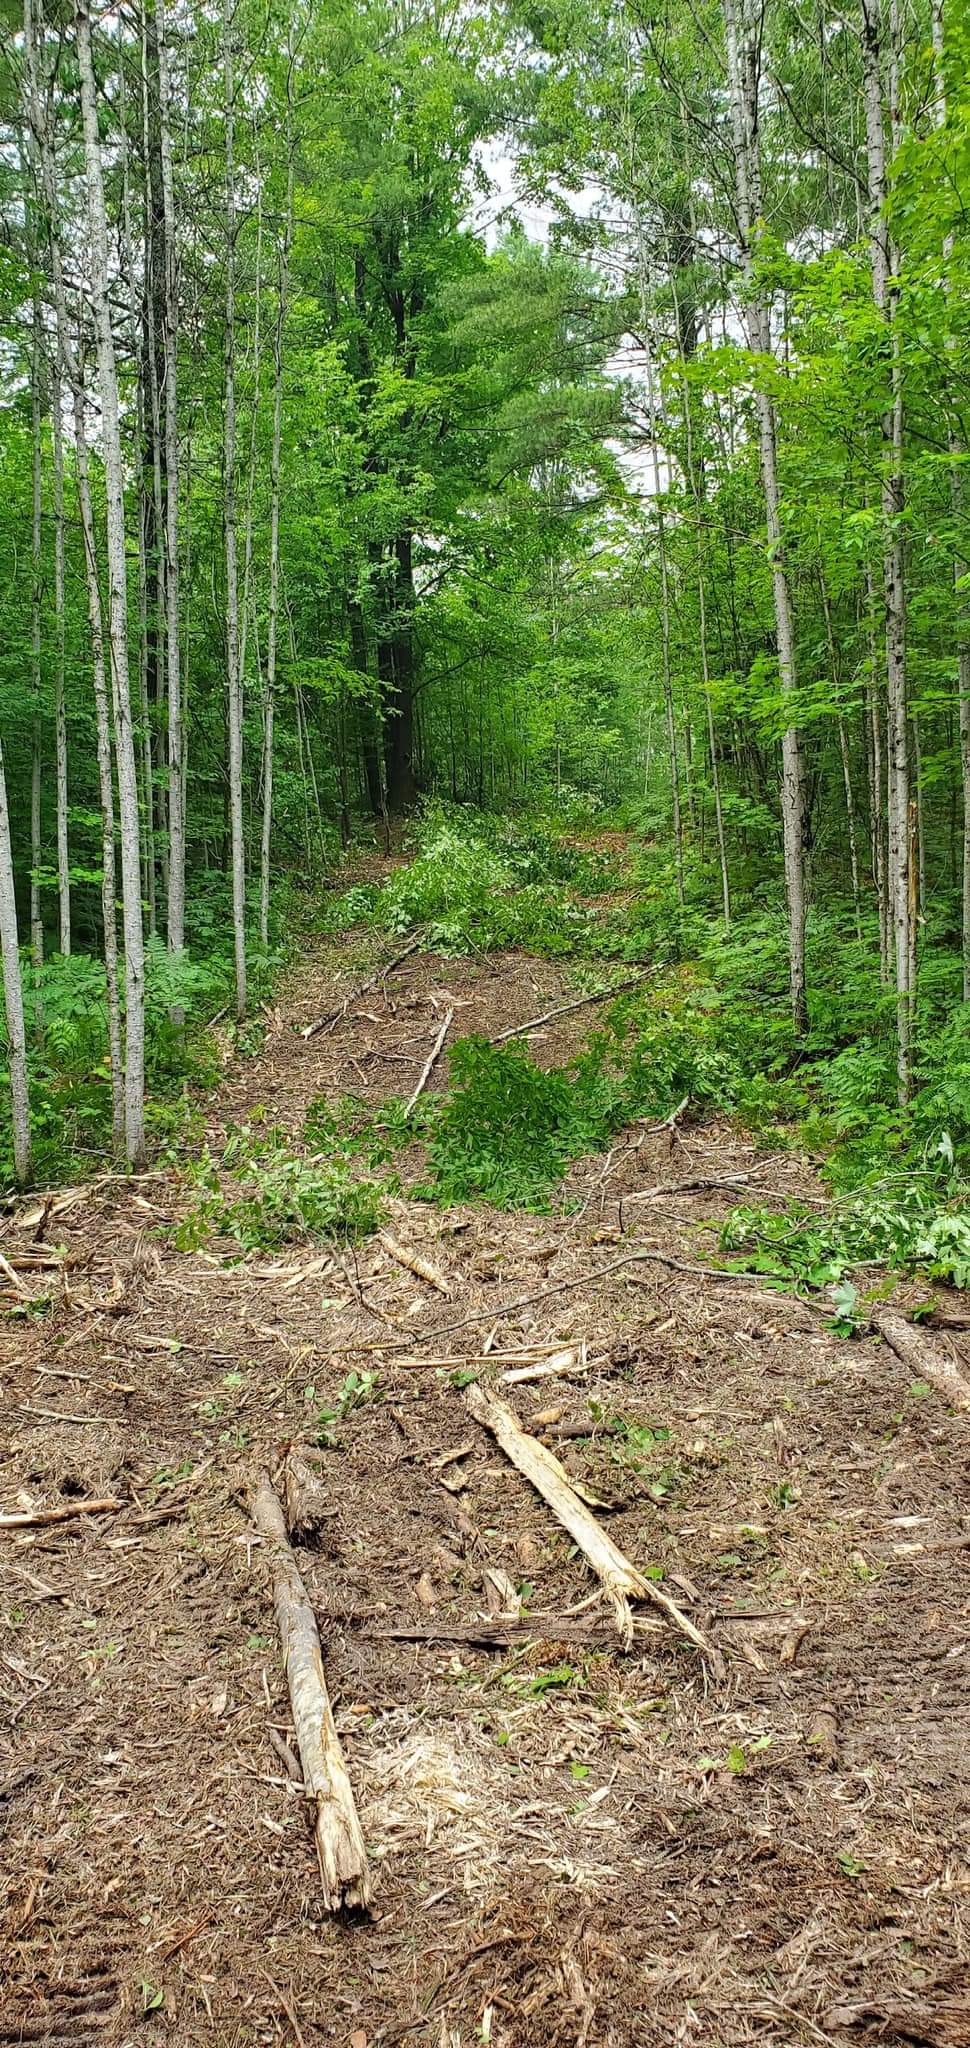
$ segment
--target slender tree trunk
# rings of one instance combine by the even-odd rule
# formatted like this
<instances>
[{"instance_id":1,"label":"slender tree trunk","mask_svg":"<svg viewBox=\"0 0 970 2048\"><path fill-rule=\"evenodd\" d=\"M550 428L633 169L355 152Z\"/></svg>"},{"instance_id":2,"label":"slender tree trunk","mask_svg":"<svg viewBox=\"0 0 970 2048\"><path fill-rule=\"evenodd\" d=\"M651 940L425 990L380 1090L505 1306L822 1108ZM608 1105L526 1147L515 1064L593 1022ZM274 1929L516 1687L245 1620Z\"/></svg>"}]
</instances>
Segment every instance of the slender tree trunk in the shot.
<instances>
[{"instance_id":1,"label":"slender tree trunk","mask_svg":"<svg viewBox=\"0 0 970 2048\"><path fill-rule=\"evenodd\" d=\"M135 737L141 760L140 829L143 897L147 905L149 933L154 936L157 926L154 775L150 673L151 665L150 646L155 634L149 623L148 573L149 542L153 523L152 500L145 483L145 453L149 435L145 403L146 382L144 345L139 341L134 292L129 295L127 329L132 361L139 366L135 382L135 428L133 452L134 495L138 513L137 580L138 652L138 705L140 728ZM127 127L127 102L122 19L118 16L119 159L121 172L121 215L123 260L127 274L133 278L135 273Z\"/></svg>"},{"instance_id":2,"label":"slender tree trunk","mask_svg":"<svg viewBox=\"0 0 970 2048\"><path fill-rule=\"evenodd\" d=\"M42 861L42 754L43 750L42 695L42 620L43 596L42 547L42 397L43 351L40 296L35 282L33 293L31 390L32 509L31 530L31 675L32 737L30 824L30 924L32 961L35 990L35 1035L43 1036L41 985L44 957L44 935L40 876Z\"/></svg>"},{"instance_id":3,"label":"slender tree trunk","mask_svg":"<svg viewBox=\"0 0 970 2048\"><path fill-rule=\"evenodd\" d=\"M684 854L679 755L670 658L670 596L665 524L660 471L657 398L652 353L647 335L647 315L644 271L645 259L641 243L639 268L640 281L642 341L645 352L647 400L651 418L651 445L652 477L661 586L661 658L662 682L671 784L671 796L677 892L680 905L684 904Z\"/></svg>"},{"instance_id":4,"label":"slender tree trunk","mask_svg":"<svg viewBox=\"0 0 970 2048\"><path fill-rule=\"evenodd\" d=\"M870 252L874 301L886 328L891 362L890 391L882 425L883 455L882 507L884 531L884 602L886 629L887 733L889 768L889 887L897 1009L897 1082L900 1103L908 1102L911 1086L911 1055L915 1000L913 890L915 875L911 877L910 777L907 694L903 516L904 507L902 370L896 315L897 295L885 210L886 194L886 154L883 100L881 0L862 0L863 55L870 220Z\"/></svg>"},{"instance_id":5,"label":"slender tree trunk","mask_svg":"<svg viewBox=\"0 0 970 2048\"><path fill-rule=\"evenodd\" d=\"M144 320L141 355L143 389L147 397L148 461L145 466L151 485L146 511L147 555L146 570L154 589L154 602L149 611L147 679L152 765L153 831L167 927L169 880L169 839L166 730L167 627L168 623L166 517L167 482L162 418L164 370L162 355L165 326L165 297L166 259L160 135L160 89L158 44L155 16L146 0L141 10L142 94L142 144L145 226Z\"/></svg>"},{"instance_id":6,"label":"slender tree trunk","mask_svg":"<svg viewBox=\"0 0 970 2048\"><path fill-rule=\"evenodd\" d=\"M235 161L235 92L232 0L224 0L222 25L225 109L226 296L224 342L224 521L226 568L226 634L230 847L237 1020L245 1019L247 1004L247 977L245 931L245 858L242 785L243 685L240 662L236 479L235 300L236 220Z\"/></svg>"},{"instance_id":7,"label":"slender tree trunk","mask_svg":"<svg viewBox=\"0 0 970 2048\"><path fill-rule=\"evenodd\" d=\"M754 248L761 208L759 146L759 42L746 19L746 0L723 0L736 165L737 202L744 272L749 291L748 320L752 351L768 357L772 349L769 308L754 289ZM808 1023L805 957L806 900L804 847L805 829L805 795L800 736L794 720L786 725L782 738L782 812L789 939L791 1008L797 1037L805 1034ZM771 564L781 694L790 706L797 684L792 606L780 511L775 410L771 393L761 375L756 395L761 472Z\"/></svg>"},{"instance_id":8,"label":"slender tree trunk","mask_svg":"<svg viewBox=\"0 0 970 2048\"><path fill-rule=\"evenodd\" d=\"M693 501L696 524L696 565L699 631L703 689L705 699L708 742L720 869L724 928L727 934L731 925L730 881L713 708L711 697L707 623L706 578L706 481L702 447L700 462L696 460L690 387L686 378L682 373L682 385L687 456L687 480ZM682 339L679 343L681 369L683 374L685 363ZM683 324L678 317L678 337L682 336Z\"/></svg>"},{"instance_id":9,"label":"slender tree trunk","mask_svg":"<svg viewBox=\"0 0 970 2048\"><path fill-rule=\"evenodd\" d=\"M276 316L273 340L273 406L270 479L270 531L269 598L263 728L263 802L261 839L259 924L261 945L268 945L272 827L273 817L274 723L279 597L279 540L283 366L283 340L286 316L289 260L292 231L294 173L292 119L292 50L287 80L287 184L285 221L278 254L278 282Z\"/></svg>"},{"instance_id":10,"label":"slender tree trunk","mask_svg":"<svg viewBox=\"0 0 970 2048\"><path fill-rule=\"evenodd\" d=\"M11 1100L15 1178L21 1187L30 1179L31 1147L25 1034L15 890L6 785L2 749L0 744L0 951L2 962Z\"/></svg>"},{"instance_id":11,"label":"slender tree trunk","mask_svg":"<svg viewBox=\"0 0 970 2048\"><path fill-rule=\"evenodd\" d=\"M845 719L840 712L837 720L849 846L851 883L857 937L861 943L862 934L856 810L851 776L850 755ZM839 688L839 661L833 623L831 603L824 575L820 569L820 586L828 652L831 684L835 691Z\"/></svg>"},{"instance_id":12,"label":"slender tree trunk","mask_svg":"<svg viewBox=\"0 0 970 2048\"><path fill-rule=\"evenodd\" d=\"M956 595L960 762L963 808L962 855L962 944L964 1001L970 1002L970 618L967 606L967 580L970 575L970 564L963 541L965 502L963 472L964 444L951 407L948 428L950 498L955 530L953 574ZM933 0L933 40L937 74L937 120L943 126L947 119L944 0ZM952 257L954 241L949 233L944 240L944 258L948 265ZM955 355L957 346L955 337L949 339L948 352Z\"/></svg>"},{"instance_id":13,"label":"slender tree trunk","mask_svg":"<svg viewBox=\"0 0 970 2048\"><path fill-rule=\"evenodd\" d=\"M169 863L167 911L167 944L170 952L178 957L184 948L186 851L182 681L179 606L179 507L178 370L178 251L176 233L171 133L169 57L165 0L156 0L156 23L159 97L159 149L162 190L164 269L162 354L164 387L166 668L167 672ZM177 1026L183 1021L180 1007L172 1015Z\"/></svg>"},{"instance_id":14,"label":"slender tree trunk","mask_svg":"<svg viewBox=\"0 0 970 2048\"><path fill-rule=\"evenodd\" d=\"M40 80L32 0L25 0L25 48L30 120L38 154L45 207L56 322L59 377L70 386L73 402L76 465L91 642L102 826L102 871L101 884L110 1066L112 1079L113 1139L116 1156L123 1156L125 1143L125 1101L121 1038L115 898L114 807L110 704L106 679L100 589L86 439L86 402L82 363L71 347L58 220L58 198L47 116L46 88Z\"/></svg>"},{"instance_id":15,"label":"slender tree trunk","mask_svg":"<svg viewBox=\"0 0 970 2048\"><path fill-rule=\"evenodd\" d=\"M57 849L59 944L62 956L71 953L71 893L68 818L69 795L67 730L65 696L65 545L62 392L61 372L57 367L51 381L54 523L55 679L54 709L55 713L56 839Z\"/></svg>"},{"instance_id":16,"label":"slender tree trunk","mask_svg":"<svg viewBox=\"0 0 970 2048\"><path fill-rule=\"evenodd\" d=\"M115 353L109 310L107 226L88 0L75 0L76 40L85 153L92 266L91 291L98 359L107 517L108 613L120 822L125 973L125 1137L128 1162L137 1167L144 1159L144 936L142 924L138 794L131 712L128 652L124 480Z\"/></svg>"}]
</instances>

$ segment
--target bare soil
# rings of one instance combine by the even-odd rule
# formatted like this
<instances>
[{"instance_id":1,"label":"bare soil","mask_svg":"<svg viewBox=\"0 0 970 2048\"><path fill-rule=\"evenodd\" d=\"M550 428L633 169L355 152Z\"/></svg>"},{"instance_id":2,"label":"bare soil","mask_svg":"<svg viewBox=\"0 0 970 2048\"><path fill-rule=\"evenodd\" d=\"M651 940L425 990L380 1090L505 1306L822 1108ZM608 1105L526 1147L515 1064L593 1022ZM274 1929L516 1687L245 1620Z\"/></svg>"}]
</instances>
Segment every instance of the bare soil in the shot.
<instances>
[{"instance_id":1,"label":"bare soil","mask_svg":"<svg viewBox=\"0 0 970 2048\"><path fill-rule=\"evenodd\" d=\"M393 1234L447 1274L447 1300L370 1242L350 1254L309 1244L231 1262L222 1246L179 1253L170 1234L192 1195L174 1171L100 1183L9 1215L0 1242L21 1291L2 1274L3 1511L112 1497L118 1509L27 1530L0 1530L1 2042L240 2048L245 2044L502 2048L781 2048L804 2043L970 2045L968 1786L970 1579L967 1422L918 1385L881 1341L840 1342L817 1309L752 1282L690 1273L713 1245L707 1224L747 1194L778 1203L815 1189L810 1163L712 1124L624 1132L610 1156L580 1163L553 1217L395 1203ZM321 1093L404 1094L415 1082L448 1002L459 1030L497 1031L555 1003L567 970L514 955L459 962L417 953L328 1032L304 1042L298 1028L353 989L373 942L309 945L270 1017L261 1053L232 1065L207 1111L212 1148L259 1107L299 1138L306 1105ZM247 1509L253 1476L308 1434L352 1366L377 1373L373 1395L337 1426L321 1467L330 1505L317 1540L297 1553L316 1607L337 1719L374 1862L374 1916L338 1923L323 1913L307 1808L269 1735L293 1736L266 1572ZM625 1655L581 1556L467 1411L448 1364L480 1353L586 1339L585 1374L498 1388L595 1495L609 1531L640 1565L657 1567L725 1657L722 1681L648 1609ZM490 1565L510 1575L534 1624L497 1648L468 1640L495 1603ZM542 1059L563 1061L590 1026L580 1011L531 1043ZM636 1248L659 1256L605 1271Z\"/></svg>"}]
</instances>

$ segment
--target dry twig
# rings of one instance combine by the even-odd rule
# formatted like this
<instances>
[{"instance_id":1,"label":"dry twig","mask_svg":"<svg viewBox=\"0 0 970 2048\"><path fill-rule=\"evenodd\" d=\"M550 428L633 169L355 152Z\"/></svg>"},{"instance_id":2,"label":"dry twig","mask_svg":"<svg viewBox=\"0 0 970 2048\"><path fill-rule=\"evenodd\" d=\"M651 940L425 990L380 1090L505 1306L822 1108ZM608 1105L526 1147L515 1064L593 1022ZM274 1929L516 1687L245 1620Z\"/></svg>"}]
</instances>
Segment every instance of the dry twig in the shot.
<instances>
[{"instance_id":1,"label":"dry twig","mask_svg":"<svg viewBox=\"0 0 970 2048\"><path fill-rule=\"evenodd\" d=\"M454 1007L449 1007L415 1087L406 1105L404 1113L405 1118L410 1116L427 1083L443 1047L454 1016Z\"/></svg>"},{"instance_id":2,"label":"dry twig","mask_svg":"<svg viewBox=\"0 0 970 2048\"><path fill-rule=\"evenodd\" d=\"M649 968L640 973L610 987L587 994L555 1007L525 1023L508 1027L490 1040L491 1046L496 1046L518 1036L526 1035L559 1017L581 1008L602 1002L640 985L665 970L666 962Z\"/></svg>"},{"instance_id":3,"label":"dry twig","mask_svg":"<svg viewBox=\"0 0 970 2048\"><path fill-rule=\"evenodd\" d=\"M371 989L385 979L423 944L423 934L418 934L401 952L377 970L346 997L341 1007L335 1011L326 1012L302 1028L300 1035L305 1040L310 1040L320 1032L332 1029L341 1019L346 1017L352 1005Z\"/></svg>"},{"instance_id":4,"label":"dry twig","mask_svg":"<svg viewBox=\"0 0 970 2048\"><path fill-rule=\"evenodd\" d=\"M0 1529L14 1530L53 1525L67 1521L79 1516L118 1512L124 1505L122 1501L113 1497L77 1500L61 1507L35 1510L0 1515Z\"/></svg>"}]
</instances>

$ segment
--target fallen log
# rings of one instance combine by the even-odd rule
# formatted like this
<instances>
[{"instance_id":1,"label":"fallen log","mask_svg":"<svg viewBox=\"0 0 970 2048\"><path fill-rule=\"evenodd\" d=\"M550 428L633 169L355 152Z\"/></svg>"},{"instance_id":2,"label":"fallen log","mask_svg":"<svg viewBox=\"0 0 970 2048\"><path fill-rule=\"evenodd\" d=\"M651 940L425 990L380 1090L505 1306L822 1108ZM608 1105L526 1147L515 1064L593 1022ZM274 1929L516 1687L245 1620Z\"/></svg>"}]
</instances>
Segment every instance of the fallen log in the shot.
<instances>
[{"instance_id":1,"label":"fallen log","mask_svg":"<svg viewBox=\"0 0 970 2048\"><path fill-rule=\"evenodd\" d=\"M368 1907L373 1894L365 1844L327 1690L319 1636L313 1609L288 1540L282 1508L269 1477L264 1471L256 1486L253 1504L254 1519L265 1544L273 1575L274 1601L305 1788L316 1805L315 1836L325 1908L330 1911Z\"/></svg>"},{"instance_id":2,"label":"fallen log","mask_svg":"<svg viewBox=\"0 0 970 2048\"><path fill-rule=\"evenodd\" d=\"M645 1599L661 1609L671 1624L716 1666L721 1662L702 1634L662 1588L642 1574L601 1527L579 1497L565 1469L548 1447L522 1429L517 1417L505 1403L476 1383L465 1389L464 1400L473 1418L489 1430L516 1469L532 1484L573 1539L600 1580L613 1611L617 1627L626 1648L633 1643L633 1624L630 1599Z\"/></svg>"},{"instance_id":3,"label":"fallen log","mask_svg":"<svg viewBox=\"0 0 970 2048\"><path fill-rule=\"evenodd\" d=\"M952 1408L964 1413L970 1413L970 1385L953 1362L938 1348L924 1332L913 1325L899 1312L888 1307L876 1306L870 1312L872 1324L902 1363L917 1376L933 1384Z\"/></svg>"},{"instance_id":4,"label":"fallen log","mask_svg":"<svg viewBox=\"0 0 970 2048\"><path fill-rule=\"evenodd\" d=\"M424 943L424 936L422 932L416 936L402 951L378 969L346 997L342 1005L336 1010L326 1012L301 1029L301 1037L308 1041L324 1030L332 1029L341 1019L346 1017L353 1004L393 972Z\"/></svg>"}]
</instances>

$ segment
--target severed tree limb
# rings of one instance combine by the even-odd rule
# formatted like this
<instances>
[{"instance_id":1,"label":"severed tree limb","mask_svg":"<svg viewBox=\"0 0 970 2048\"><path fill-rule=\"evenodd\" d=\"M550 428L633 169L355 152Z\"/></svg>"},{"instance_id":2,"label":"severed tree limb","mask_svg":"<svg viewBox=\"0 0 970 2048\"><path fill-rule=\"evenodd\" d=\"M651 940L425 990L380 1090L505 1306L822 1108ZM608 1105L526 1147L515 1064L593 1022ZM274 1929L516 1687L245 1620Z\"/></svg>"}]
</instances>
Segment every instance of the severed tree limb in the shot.
<instances>
[{"instance_id":1,"label":"severed tree limb","mask_svg":"<svg viewBox=\"0 0 970 2048\"><path fill-rule=\"evenodd\" d=\"M119 1512L124 1503L115 1496L74 1501L61 1507L0 1514L0 1530L24 1529L62 1523L83 1515Z\"/></svg>"},{"instance_id":2,"label":"severed tree limb","mask_svg":"<svg viewBox=\"0 0 970 2048\"><path fill-rule=\"evenodd\" d=\"M483 1649L504 1649L523 1642L570 1643L593 1647L615 1647L615 1639L606 1622L546 1613L531 1613L526 1616L503 1615L466 1622L443 1620L439 1623L365 1630L370 1639L415 1643L440 1644L462 1643ZM637 1616L634 1623L637 1634L648 1634L663 1627L661 1621Z\"/></svg>"},{"instance_id":3,"label":"severed tree limb","mask_svg":"<svg viewBox=\"0 0 970 2048\"><path fill-rule=\"evenodd\" d=\"M719 1659L705 1638L673 1600L656 1583L646 1578L618 1547L579 1498L566 1471L548 1447L523 1430L515 1414L505 1403L475 1383L465 1389L464 1400L473 1418L489 1430L514 1466L528 1479L567 1530L603 1584L623 1642L629 1648L634 1638L630 1599L645 1599L659 1607L674 1626L717 1667Z\"/></svg>"},{"instance_id":4,"label":"severed tree limb","mask_svg":"<svg viewBox=\"0 0 970 2048\"><path fill-rule=\"evenodd\" d=\"M524 1023L506 1028L489 1041L492 1046L496 1046L518 1036L526 1035L561 1016L581 1008L602 1002L636 987L665 970L666 962L651 967L608 988L587 994L555 1007Z\"/></svg>"},{"instance_id":5,"label":"severed tree limb","mask_svg":"<svg viewBox=\"0 0 970 2048\"><path fill-rule=\"evenodd\" d=\"M749 1284L754 1276L748 1271L728 1271L678 1259L653 1246L640 1246L595 1269L588 1269L573 1278L551 1283L536 1291L516 1297L496 1306L492 1305L473 1312L455 1321L435 1325L424 1334L426 1339L441 1337L482 1321L500 1322L517 1310L558 1294L596 1283L622 1268L639 1263L657 1263L666 1269L714 1282L737 1285L742 1283ZM343 1346L344 1350L366 1348L361 1346Z\"/></svg>"},{"instance_id":6,"label":"severed tree limb","mask_svg":"<svg viewBox=\"0 0 970 2048\"><path fill-rule=\"evenodd\" d=\"M424 943L424 933L419 933L402 951L378 969L346 997L342 1005L336 1010L323 1013L309 1024L302 1027L300 1035L305 1040L310 1040L320 1032L331 1029L345 1016L356 1001L392 973Z\"/></svg>"},{"instance_id":7,"label":"severed tree limb","mask_svg":"<svg viewBox=\"0 0 970 2048\"><path fill-rule=\"evenodd\" d=\"M427 1083L441 1052L454 1017L454 1007L449 1007L415 1087L406 1105L404 1113L405 1118L410 1116Z\"/></svg>"},{"instance_id":8,"label":"severed tree limb","mask_svg":"<svg viewBox=\"0 0 970 2048\"><path fill-rule=\"evenodd\" d=\"M444 1274L421 1254L402 1244L388 1232L381 1231L377 1240L389 1256L406 1270L423 1280L445 1296L450 1296L450 1286Z\"/></svg>"},{"instance_id":9,"label":"severed tree limb","mask_svg":"<svg viewBox=\"0 0 970 2048\"><path fill-rule=\"evenodd\" d=\"M585 1371L588 1367L587 1344L584 1338L577 1344L572 1344L560 1349L541 1361L533 1361L502 1372L501 1377L506 1384L530 1383L548 1377Z\"/></svg>"},{"instance_id":10,"label":"severed tree limb","mask_svg":"<svg viewBox=\"0 0 970 2048\"><path fill-rule=\"evenodd\" d=\"M870 1313L871 1322L885 1341L907 1368L934 1385L951 1407L961 1412L970 1414L970 1385L959 1370L931 1340L897 1311L887 1307L875 1306Z\"/></svg>"},{"instance_id":11,"label":"severed tree limb","mask_svg":"<svg viewBox=\"0 0 970 2048\"><path fill-rule=\"evenodd\" d=\"M316 1804L315 1836L325 1907L330 1911L370 1905L372 1888L365 1844L327 1690L319 1636L312 1606L288 1541L282 1509L268 1474L260 1475L253 1501L254 1519L267 1548L273 1574L275 1607L305 1787Z\"/></svg>"}]
</instances>

